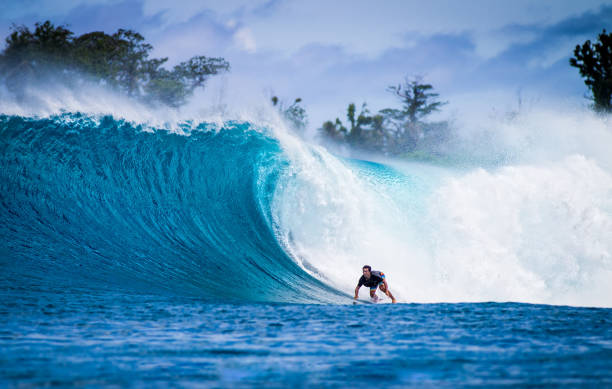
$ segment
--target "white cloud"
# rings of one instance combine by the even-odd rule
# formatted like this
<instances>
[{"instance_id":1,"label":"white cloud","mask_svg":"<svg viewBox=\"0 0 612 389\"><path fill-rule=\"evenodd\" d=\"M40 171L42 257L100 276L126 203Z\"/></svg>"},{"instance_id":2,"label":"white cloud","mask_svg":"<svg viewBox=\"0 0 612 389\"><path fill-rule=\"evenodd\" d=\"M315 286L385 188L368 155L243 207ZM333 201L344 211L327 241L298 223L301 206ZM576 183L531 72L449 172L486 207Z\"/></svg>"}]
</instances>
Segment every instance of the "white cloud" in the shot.
<instances>
[{"instance_id":1,"label":"white cloud","mask_svg":"<svg viewBox=\"0 0 612 389\"><path fill-rule=\"evenodd\" d=\"M242 27L237 30L234 34L234 42L238 48L245 51L249 53L255 53L257 49L256 42L254 37L250 29L246 27Z\"/></svg>"}]
</instances>

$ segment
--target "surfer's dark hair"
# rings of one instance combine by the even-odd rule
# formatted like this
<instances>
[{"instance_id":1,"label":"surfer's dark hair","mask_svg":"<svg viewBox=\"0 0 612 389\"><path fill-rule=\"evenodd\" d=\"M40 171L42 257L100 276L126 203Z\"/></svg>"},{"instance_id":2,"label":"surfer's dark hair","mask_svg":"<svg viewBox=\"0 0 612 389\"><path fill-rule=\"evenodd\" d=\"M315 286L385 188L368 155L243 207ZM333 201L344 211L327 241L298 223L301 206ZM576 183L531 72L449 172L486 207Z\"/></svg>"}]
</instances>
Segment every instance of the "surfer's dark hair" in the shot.
<instances>
[{"instance_id":1,"label":"surfer's dark hair","mask_svg":"<svg viewBox=\"0 0 612 389\"><path fill-rule=\"evenodd\" d=\"M367 270L371 272L371 266L367 265L364 265L362 269L369 269Z\"/></svg>"}]
</instances>

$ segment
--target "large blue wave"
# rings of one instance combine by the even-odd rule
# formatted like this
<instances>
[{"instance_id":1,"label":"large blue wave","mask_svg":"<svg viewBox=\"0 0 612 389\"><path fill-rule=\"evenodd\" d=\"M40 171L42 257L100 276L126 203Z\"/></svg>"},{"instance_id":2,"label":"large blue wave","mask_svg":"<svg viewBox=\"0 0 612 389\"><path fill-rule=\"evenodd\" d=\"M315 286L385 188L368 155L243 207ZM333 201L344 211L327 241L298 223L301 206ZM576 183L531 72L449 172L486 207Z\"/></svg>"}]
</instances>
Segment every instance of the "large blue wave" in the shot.
<instances>
[{"instance_id":1,"label":"large blue wave","mask_svg":"<svg viewBox=\"0 0 612 389\"><path fill-rule=\"evenodd\" d=\"M250 122L183 122L171 131L108 116L67 113L46 118L0 115L0 288L107 290L194 296L209 301L238 302L348 302L362 265L369 264L386 273L392 292L401 301L508 301L609 306L612 244L612 177L609 153L598 145L609 143L611 134L604 122L586 122L599 141L581 142L578 129L569 119L561 143L529 130L525 151L515 147L512 159L493 167L489 160L504 161L493 148L477 149L467 157L487 156L482 163L421 163L406 161L387 161L383 164L338 157L283 130L282 125L258 126ZM500 138L502 151L518 143ZM514 141L518 131L532 128L526 125L511 127Z\"/></svg>"},{"instance_id":2,"label":"large blue wave","mask_svg":"<svg viewBox=\"0 0 612 389\"><path fill-rule=\"evenodd\" d=\"M195 296L212 301L330 302L342 299L341 294L308 274L288 256L275 235L270 206L278 178L287 164L277 141L249 123L230 122L220 127L210 124L183 124L185 135L159 129L149 129L107 116L98 118L74 113L43 118L0 115L0 237L1 287L112 289L146 293L172 293Z\"/></svg>"}]
</instances>

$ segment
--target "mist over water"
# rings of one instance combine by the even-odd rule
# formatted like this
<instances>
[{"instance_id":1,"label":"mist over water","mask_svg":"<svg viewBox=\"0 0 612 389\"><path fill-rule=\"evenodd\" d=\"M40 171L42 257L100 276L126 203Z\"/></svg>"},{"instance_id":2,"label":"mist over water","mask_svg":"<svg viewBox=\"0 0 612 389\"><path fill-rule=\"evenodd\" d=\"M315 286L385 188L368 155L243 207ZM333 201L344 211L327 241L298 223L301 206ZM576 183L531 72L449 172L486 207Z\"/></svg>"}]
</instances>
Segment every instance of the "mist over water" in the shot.
<instances>
[{"instance_id":1,"label":"mist over water","mask_svg":"<svg viewBox=\"0 0 612 389\"><path fill-rule=\"evenodd\" d=\"M512 120L483 119L481 123L465 124L447 146L447 159L432 163L385 160L382 164L334 157L321 148L283 147L293 161L291 176L277 190L277 221L284 229L283 240L295 257L343 290L352 290L359 274L358 270L364 263L384 271L396 296L404 301L436 302L443 301L514 301L557 304L612 306L612 294L612 155L606 145L612 144L612 128L609 122L588 112L563 113L541 111L517 116Z\"/></svg>"},{"instance_id":2,"label":"mist over water","mask_svg":"<svg viewBox=\"0 0 612 389\"><path fill-rule=\"evenodd\" d=\"M304 301L300 295L312 289L305 302L344 302L334 290L351 295L364 264L385 272L393 293L402 302L510 301L611 307L612 303L612 201L612 127L608 121L587 112L531 111L506 121L488 118L460 125L446 148L447 158L429 163L373 158L376 162L339 156L290 132L270 106L245 96L232 102L233 94L214 87L182 111L153 110L97 89L34 91L38 98L30 107L2 98L0 112L11 117L3 121L2 138L4 151L10 149L12 141L29 142L19 131L37 135L44 146L47 128L28 129L28 124L52 116L54 145L73 140L61 132L84 133L74 115L80 113L88 119L87 137L71 145L73 152L86 159L102 147L115 150L115 159L134 162L113 164L101 153L91 168L104 170L119 183L108 191L145 190L121 195L144 200L135 207L148 205L147 195L162 204L172 200L174 217L157 218L135 209L135 220L141 220L143 236L157 236L165 255L152 259L135 248L141 244L123 246L125 252L106 250L111 261L121 257L119 270L128 272L142 269L148 274L159 272L157 281L170 290L183 287L190 293L208 295L206 280L197 273L209 267L227 265L226 272L234 272L235 280L266 294L239 291L231 297L248 301ZM28 163L46 156L60 158L42 149L30 148L18 162L5 154L2 164L12 170L3 189L4 198L23 194L16 182L19 172L34 166ZM20 260L34 253L13 239L31 230L3 231L4 262ZM113 213L103 204L84 204L94 219L102 214L113 214L106 228L110 231L119 223L130 224L120 209ZM30 189L54 189L43 179L59 161L50 160L40 179L31 176ZM15 223L11 212L25 203L3 201L3 222ZM270 278L270 284L260 284L248 274L263 269ZM124 184L135 179L157 184L149 189ZM44 233L38 235L41 253L52 238ZM61 229L54 218L41 221L57 233ZM72 205L53 202L57 215ZM41 198L29 198L26 203L35 209ZM182 202L185 189L196 202ZM17 119L22 120L21 129L9 128ZM112 115L113 123L104 122L104 115ZM105 125L119 130L104 133ZM139 134L143 131L150 135L144 141ZM66 255L62 261L77 260ZM98 182L85 176L86 183ZM85 237L77 245L89 243Z\"/></svg>"}]
</instances>

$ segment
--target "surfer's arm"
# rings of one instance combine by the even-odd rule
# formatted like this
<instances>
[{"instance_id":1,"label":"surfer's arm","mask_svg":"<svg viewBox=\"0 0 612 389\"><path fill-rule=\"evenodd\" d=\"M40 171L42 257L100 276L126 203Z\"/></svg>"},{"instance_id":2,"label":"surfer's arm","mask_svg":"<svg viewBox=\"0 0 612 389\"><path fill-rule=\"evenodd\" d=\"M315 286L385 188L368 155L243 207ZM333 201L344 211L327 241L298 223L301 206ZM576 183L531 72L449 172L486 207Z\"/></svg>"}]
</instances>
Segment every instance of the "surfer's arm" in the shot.
<instances>
[{"instance_id":1,"label":"surfer's arm","mask_svg":"<svg viewBox=\"0 0 612 389\"><path fill-rule=\"evenodd\" d=\"M358 296L359 290L361 286L362 285L357 285L357 287L355 289L355 294L354 299L358 299Z\"/></svg>"}]
</instances>

